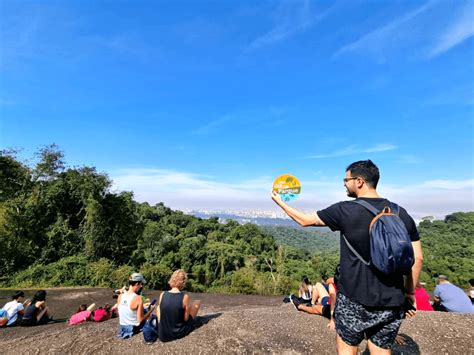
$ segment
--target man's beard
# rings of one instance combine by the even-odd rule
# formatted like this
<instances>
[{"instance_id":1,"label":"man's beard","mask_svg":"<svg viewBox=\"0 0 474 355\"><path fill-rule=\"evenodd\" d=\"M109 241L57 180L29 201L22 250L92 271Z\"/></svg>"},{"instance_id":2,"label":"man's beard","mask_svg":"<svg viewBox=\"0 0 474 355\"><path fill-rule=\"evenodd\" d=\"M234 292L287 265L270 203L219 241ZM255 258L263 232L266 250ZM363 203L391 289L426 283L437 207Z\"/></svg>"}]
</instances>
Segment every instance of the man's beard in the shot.
<instances>
[{"instance_id":1,"label":"man's beard","mask_svg":"<svg viewBox=\"0 0 474 355\"><path fill-rule=\"evenodd\" d=\"M350 189L345 189L347 190L347 195L348 197L357 198L357 194L356 196L355 192L348 190Z\"/></svg>"}]
</instances>

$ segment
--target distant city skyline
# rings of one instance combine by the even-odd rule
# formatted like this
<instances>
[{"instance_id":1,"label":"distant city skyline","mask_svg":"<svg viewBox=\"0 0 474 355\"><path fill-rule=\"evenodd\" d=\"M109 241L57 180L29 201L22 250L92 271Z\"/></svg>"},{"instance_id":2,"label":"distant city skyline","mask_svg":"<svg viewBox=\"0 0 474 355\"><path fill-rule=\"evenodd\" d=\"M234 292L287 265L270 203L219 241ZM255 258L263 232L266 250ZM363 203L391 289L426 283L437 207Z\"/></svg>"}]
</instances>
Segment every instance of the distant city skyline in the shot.
<instances>
[{"instance_id":1,"label":"distant city skyline","mask_svg":"<svg viewBox=\"0 0 474 355\"><path fill-rule=\"evenodd\" d=\"M63 150L69 166L94 166L114 179L113 191L133 191L137 201L162 202L176 210L277 210L269 195L275 177L290 173L301 179L302 193L292 205L303 210L317 210L347 198L342 182L346 166L356 160L371 159L381 168L380 193L404 206L416 218L432 215L438 218L456 211L474 211L474 1L390 1L330 2L298 1L226 2L190 1L183 2L25 1L0 1L0 149L21 148L20 159L30 159L38 147L55 143Z\"/></svg>"}]
</instances>

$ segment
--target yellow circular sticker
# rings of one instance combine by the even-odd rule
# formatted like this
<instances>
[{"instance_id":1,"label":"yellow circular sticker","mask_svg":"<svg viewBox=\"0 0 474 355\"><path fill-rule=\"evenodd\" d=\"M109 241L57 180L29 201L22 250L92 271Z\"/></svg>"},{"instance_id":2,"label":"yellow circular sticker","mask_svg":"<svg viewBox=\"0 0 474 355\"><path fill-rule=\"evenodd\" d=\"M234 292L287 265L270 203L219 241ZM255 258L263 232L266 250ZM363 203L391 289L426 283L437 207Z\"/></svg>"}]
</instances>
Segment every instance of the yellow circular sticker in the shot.
<instances>
[{"instance_id":1,"label":"yellow circular sticker","mask_svg":"<svg viewBox=\"0 0 474 355\"><path fill-rule=\"evenodd\" d=\"M273 191L279 194L284 202L289 202L297 198L301 191L301 184L299 180L293 175L286 174L280 176L274 181L273 186Z\"/></svg>"}]
</instances>

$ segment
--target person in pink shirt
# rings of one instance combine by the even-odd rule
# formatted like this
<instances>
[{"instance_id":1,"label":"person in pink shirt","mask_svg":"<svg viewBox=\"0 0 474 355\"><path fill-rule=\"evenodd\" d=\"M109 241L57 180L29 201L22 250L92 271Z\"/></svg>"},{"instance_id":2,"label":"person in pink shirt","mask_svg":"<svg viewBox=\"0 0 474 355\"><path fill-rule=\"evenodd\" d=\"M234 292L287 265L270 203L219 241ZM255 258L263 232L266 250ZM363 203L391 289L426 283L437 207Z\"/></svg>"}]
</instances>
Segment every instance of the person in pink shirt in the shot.
<instances>
[{"instance_id":1,"label":"person in pink shirt","mask_svg":"<svg viewBox=\"0 0 474 355\"><path fill-rule=\"evenodd\" d=\"M430 297L426 290L422 287L422 283L418 282L415 289L415 294L416 306L417 310L424 311L434 311L434 310L430 302Z\"/></svg>"}]
</instances>

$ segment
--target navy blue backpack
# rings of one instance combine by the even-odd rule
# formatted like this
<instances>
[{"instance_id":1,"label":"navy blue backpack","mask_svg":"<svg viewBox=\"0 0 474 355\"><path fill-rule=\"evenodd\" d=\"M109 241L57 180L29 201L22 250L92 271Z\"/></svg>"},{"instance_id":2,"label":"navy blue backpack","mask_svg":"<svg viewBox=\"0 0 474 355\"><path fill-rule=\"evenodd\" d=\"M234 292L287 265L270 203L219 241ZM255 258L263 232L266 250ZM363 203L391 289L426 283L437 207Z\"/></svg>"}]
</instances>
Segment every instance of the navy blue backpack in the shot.
<instances>
[{"instance_id":1,"label":"navy blue backpack","mask_svg":"<svg viewBox=\"0 0 474 355\"><path fill-rule=\"evenodd\" d=\"M410 238L405 225L399 216L399 206L394 203L390 203L390 207L386 207L381 211L379 211L369 203L363 200L354 200L350 202L356 203L366 208L375 216L369 226L370 242L370 260L366 261L360 255L350 244L342 233L341 234L350 250L355 254L358 259L366 265L374 268L388 275L396 273L406 274L410 272L414 262L414 253Z\"/></svg>"}]
</instances>

